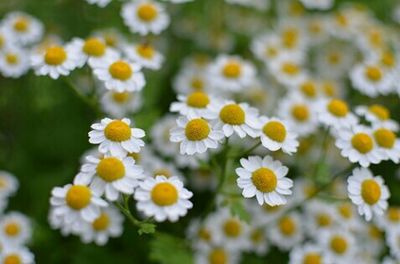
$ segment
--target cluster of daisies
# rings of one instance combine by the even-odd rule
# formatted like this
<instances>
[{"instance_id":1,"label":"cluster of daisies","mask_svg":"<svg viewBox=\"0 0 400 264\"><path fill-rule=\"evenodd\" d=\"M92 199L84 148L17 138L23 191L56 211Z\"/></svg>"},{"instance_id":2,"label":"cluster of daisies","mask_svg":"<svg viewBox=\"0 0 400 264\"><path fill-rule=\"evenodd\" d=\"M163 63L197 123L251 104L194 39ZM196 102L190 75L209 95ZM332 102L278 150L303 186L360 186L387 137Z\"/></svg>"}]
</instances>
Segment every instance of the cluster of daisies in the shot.
<instances>
[{"instance_id":1,"label":"cluster of daisies","mask_svg":"<svg viewBox=\"0 0 400 264\"><path fill-rule=\"evenodd\" d=\"M10 173L5 171L0 171L0 262L7 264L34 264L34 256L27 247L27 245L30 241L32 236L32 225L30 219L22 213L15 211L4 212L8 203L8 199L16 193L19 186L19 183L16 177Z\"/></svg>"}]
</instances>

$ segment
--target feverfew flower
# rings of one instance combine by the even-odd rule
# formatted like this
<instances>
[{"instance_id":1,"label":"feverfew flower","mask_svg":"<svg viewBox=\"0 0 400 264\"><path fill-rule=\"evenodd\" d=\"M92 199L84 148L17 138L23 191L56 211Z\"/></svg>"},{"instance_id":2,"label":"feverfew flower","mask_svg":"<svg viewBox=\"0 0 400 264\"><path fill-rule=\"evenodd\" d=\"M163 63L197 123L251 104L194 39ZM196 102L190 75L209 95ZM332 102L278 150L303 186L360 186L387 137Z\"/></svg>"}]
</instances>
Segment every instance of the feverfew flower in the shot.
<instances>
[{"instance_id":1,"label":"feverfew flower","mask_svg":"<svg viewBox=\"0 0 400 264\"><path fill-rule=\"evenodd\" d=\"M31 239L32 233L32 229L30 221L26 216L20 213L16 212L11 212L2 216L0 223L0 237L5 239L9 245L17 246L22 245L26 243Z\"/></svg>"},{"instance_id":2,"label":"feverfew flower","mask_svg":"<svg viewBox=\"0 0 400 264\"><path fill-rule=\"evenodd\" d=\"M300 0L303 5L307 8L310 9L325 10L329 9L333 6L334 2L334 0Z\"/></svg>"},{"instance_id":3,"label":"feverfew flower","mask_svg":"<svg viewBox=\"0 0 400 264\"><path fill-rule=\"evenodd\" d=\"M272 244L277 246L282 250L288 250L294 247L299 244L302 240L304 236L301 218L298 212L292 212L281 217L274 222L272 227L268 229L268 236Z\"/></svg>"},{"instance_id":4,"label":"feverfew flower","mask_svg":"<svg viewBox=\"0 0 400 264\"><path fill-rule=\"evenodd\" d=\"M77 174L74 180L74 184L89 185L93 192L100 196L104 194L108 201L115 201L120 197L119 193L128 194L133 194L134 188L138 186L140 180L144 178L143 169L139 166L135 165L135 162L133 158L128 156L124 158L120 158L111 156L106 156L101 159L91 156L87 156L87 162L81 168L81 172Z\"/></svg>"},{"instance_id":5,"label":"feverfew flower","mask_svg":"<svg viewBox=\"0 0 400 264\"><path fill-rule=\"evenodd\" d=\"M343 100L334 98L334 99L325 100L321 100L317 109L318 115L318 120L323 124L339 129L345 127L350 127L356 125L358 121L357 117L350 111L347 103Z\"/></svg>"},{"instance_id":6,"label":"feverfew flower","mask_svg":"<svg viewBox=\"0 0 400 264\"><path fill-rule=\"evenodd\" d=\"M179 178L174 176L167 178L163 176L158 176L154 178L148 176L136 191L134 197L137 201L137 209L145 214L146 217L153 217L158 222L162 222L168 219L170 222L176 222L181 217L187 214L187 210L193 206L189 199L193 194L185 188Z\"/></svg>"},{"instance_id":7,"label":"feverfew flower","mask_svg":"<svg viewBox=\"0 0 400 264\"><path fill-rule=\"evenodd\" d=\"M108 5L111 1L112 0L86 0L86 2L88 2L90 4L96 5L102 8L103 8Z\"/></svg>"},{"instance_id":8,"label":"feverfew flower","mask_svg":"<svg viewBox=\"0 0 400 264\"><path fill-rule=\"evenodd\" d=\"M322 245L327 257L328 263L347 263L353 259L356 249L356 242L351 232L344 230L335 228L328 230L322 232L317 236L319 244Z\"/></svg>"},{"instance_id":9,"label":"feverfew flower","mask_svg":"<svg viewBox=\"0 0 400 264\"><path fill-rule=\"evenodd\" d=\"M106 113L115 118L122 118L130 113L134 113L138 111L142 105L142 96L140 92L124 92L108 91L101 97L101 104L102 108Z\"/></svg>"},{"instance_id":10,"label":"feverfew flower","mask_svg":"<svg viewBox=\"0 0 400 264\"><path fill-rule=\"evenodd\" d=\"M29 57L28 52L23 49L14 47L12 49L11 47L3 50L0 54L0 71L3 76L8 77L17 78L25 74L29 70L30 66Z\"/></svg>"},{"instance_id":11,"label":"feverfew flower","mask_svg":"<svg viewBox=\"0 0 400 264\"><path fill-rule=\"evenodd\" d=\"M127 45L124 47L124 51L127 57L128 58L138 64L145 68L150 68L148 69L156 70L160 69L164 59L163 55L154 48L151 44L145 43L143 44Z\"/></svg>"},{"instance_id":12,"label":"feverfew flower","mask_svg":"<svg viewBox=\"0 0 400 264\"><path fill-rule=\"evenodd\" d=\"M5 171L0 171L0 197L2 198L6 198L10 196L14 195L17 190L19 186L19 185L18 181L16 177L10 173Z\"/></svg>"},{"instance_id":13,"label":"feverfew flower","mask_svg":"<svg viewBox=\"0 0 400 264\"><path fill-rule=\"evenodd\" d=\"M285 176L288 174L288 168L284 166L278 161L274 161L271 156L266 156L263 158L256 156L252 156L247 159L243 158L240 161L242 167L235 169L239 177L237 181L239 188L243 189L242 194L245 198L250 198L256 196L258 202L261 206L265 203L271 206L282 205L287 203L285 196L293 193L290 189L293 185L293 181Z\"/></svg>"},{"instance_id":14,"label":"feverfew flower","mask_svg":"<svg viewBox=\"0 0 400 264\"><path fill-rule=\"evenodd\" d=\"M301 264L324 263L328 263L323 249L320 246L312 244L307 244L303 245L300 245L294 248L293 249L290 253L289 264Z\"/></svg>"},{"instance_id":15,"label":"feverfew flower","mask_svg":"<svg viewBox=\"0 0 400 264\"><path fill-rule=\"evenodd\" d=\"M186 96L184 95L178 95L179 102L173 102L170 107L170 112L177 112L181 115L185 116L189 118L201 117L206 118L211 116L209 106L215 102L215 97L211 96L206 93L198 91L200 92L194 92Z\"/></svg>"},{"instance_id":16,"label":"feverfew flower","mask_svg":"<svg viewBox=\"0 0 400 264\"><path fill-rule=\"evenodd\" d=\"M32 44L39 41L42 37L43 33L43 26L41 22L37 19L28 14L22 12L16 11L17 12L12 12L6 15L2 22L5 31L12 36L12 38L16 40L19 44L26 45Z\"/></svg>"},{"instance_id":17,"label":"feverfew flower","mask_svg":"<svg viewBox=\"0 0 400 264\"><path fill-rule=\"evenodd\" d=\"M393 161L395 163L399 163L400 161L400 140L397 138L395 133L391 130L385 127L381 126L377 126L373 128L373 136L377 145L383 156L383 159L389 159Z\"/></svg>"},{"instance_id":18,"label":"feverfew flower","mask_svg":"<svg viewBox=\"0 0 400 264\"><path fill-rule=\"evenodd\" d=\"M353 170L353 174L348 179L348 188L349 196L353 203L358 206L358 211L360 215L364 215L366 220L369 221L371 220L373 215L383 215L384 211L388 206L387 198L388 199L390 195L388 188L384 184L383 178L380 176L374 176L370 170L366 168L357 168Z\"/></svg>"},{"instance_id":19,"label":"feverfew flower","mask_svg":"<svg viewBox=\"0 0 400 264\"><path fill-rule=\"evenodd\" d=\"M35 263L34 259L34 255L25 247L21 246L16 247L12 246L7 246L3 248L2 247L2 251L0 255L0 263L9 264L7 263L28 264L33 264Z\"/></svg>"},{"instance_id":20,"label":"feverfew flower","mask_svg":"<svg viewBox=\"0 0 400 264\"><path fill-rule=\"evenodd\" d=\"M89 142L93 144L99 144L99 151L104 154L110 152L114 156L124 156L128 153L134 152L136 153L140 152L140 149L144 146L144 142L141 138L145 137L145 133L142 129L136 128L130 128L131 121L129 119L125 118L121 120L117 119L113 120L109 118L103 118L100 123L96 123L91 126L93 130L89 132Z\"/></svg>"},{"instance_id":21,"label":"feverfew flower","mask_svg":"<svg viewBox=\"0 0 400 264\"><path fill-rule=\"evenodd\" d=\"M214 128L207 120L200 118L195 118L189 119L185 117L181 117L177 119L177 123L178 127L171 130L170 139L173 142L180 142L180 152L183 156L185 154L192 155L198 153L200 154L205 152L209 148L214 149L218 147L219 142L224 136L221 130Z\"/></svg>"},{"instance_id":22,"label":"feverfew flower","mask_svg":"<svg viewBox=\"0 0 400 264\"><path fill-rule=\"evenodd\" d=\"M141 35L146 35L150 33L159 34L169 25L170 19L168 15L164 10L164 6L156 2L147 0L140 0L133 2L128 2L122 6L121 15L125 23L129 28L132 33L138 33Z\"/></svg>"},{"instance_id":23,"label":"feverfew flower","mask_svg":"<svg viewBox=\"0 0 400 264\"><path fill-rule=\"evenodd\" d=\"M355 112L360 116L365 118L368 121L374 126L382 126L391 129L395 131L398 131L399 127L398 123L395 120L391 119L391 114L389 109L384 106L380 104L373 104L369 106L363 106L363 105L355 107Z\"/></svg>"}]
</instances>

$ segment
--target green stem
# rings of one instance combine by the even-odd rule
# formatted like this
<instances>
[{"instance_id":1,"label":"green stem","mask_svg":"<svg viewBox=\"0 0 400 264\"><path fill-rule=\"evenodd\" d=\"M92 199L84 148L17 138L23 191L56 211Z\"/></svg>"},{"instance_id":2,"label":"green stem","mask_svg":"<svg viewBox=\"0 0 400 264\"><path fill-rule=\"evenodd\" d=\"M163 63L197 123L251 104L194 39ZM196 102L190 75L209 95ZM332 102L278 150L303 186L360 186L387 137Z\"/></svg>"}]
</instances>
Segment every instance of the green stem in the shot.
<instances>
[{"instance_id":1,"label":"green stem","mask_svg":"<svg viewBox=\"0 0 400 264\"><path fill-rule=\"evenodd\" d=\"M246 150L241 154L239 155L242 157L244 157L251 153L251 152L261 145L261 141L258 142L254 145L253 146Z\"/></svg>"},{"instance_id":2,"label":"green stem","mask_svg":"<svg viewBox=\"0 0 400 264\"><path fill-rule=\"evenodd\" d=\"M321 166L322 166L325 161L327 153L328 148L327 145L327 141L329 137L329 128L325 128L323 134L323 139L322 139L320 151L319 158L316 164L315 164L312 176L312 180L316 180L320 171Z\"/></svg>"}]
</instances>

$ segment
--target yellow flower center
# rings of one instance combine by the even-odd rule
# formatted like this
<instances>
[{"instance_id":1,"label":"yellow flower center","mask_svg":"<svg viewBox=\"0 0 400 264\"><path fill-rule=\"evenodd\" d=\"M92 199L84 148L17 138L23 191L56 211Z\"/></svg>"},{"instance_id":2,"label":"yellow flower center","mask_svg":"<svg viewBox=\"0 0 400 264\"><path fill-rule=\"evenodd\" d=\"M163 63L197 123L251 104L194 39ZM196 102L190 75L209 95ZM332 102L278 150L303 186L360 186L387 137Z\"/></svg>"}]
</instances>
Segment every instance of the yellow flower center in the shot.
<instances>
[{"instance_id":1,"label":"yellow flower center","mask_svg":"<svg viewBox=\"0 0 400 264\"><path fill-rule=\"evenodd\" d=\"M303 264L321 264L322 262L322 260L320 254L311 252L306 254L303 259Z\"/></svg>"},{"instance_id":2,"label":"yellow flower center","mask_svg":"<svg viewBox=\"0 0 400 264\"><path fill-rule=\"evenodd\" d=\"M226 220L223 226L224 233L229 237L234 238L238 237L241 233L242 232L242 228L240 223L238 220L234 219L229 219L227 220Z\"/></svg>"},{"instance_id":3,"label":"yellow flower center","mask_svg":"<svg viewBox=\"0 0 400 264\"><path fill-rule=\"evenodd\" d=\"M331 225L332 221L331 217L327 214L323 213L321 213L317 215L317 222L320 227L326 227Z\"/></svg>"},{"instance_id":4,"label":"yellow flower center","mask_svg":"<svg viewBox=\"0 0 400 264\"><path fill-rule=\"evenodd\" d=\"M381 56L381 63L386 66L391 68L395 66L396 64L396 60L394 56L391 52L384 52Z\"/></svg>"},{"instance_id":5,"label":"yellow flower center","mask_svg":"<svg viewBox=\"0 0 400 264\"><path fill-rule=\"evenodd\" d=\"M137 164L138 163L141 161L141 157L140 153L130 152L132 153L128 153L128 156L133 158Z\"/></svg>"},{"instance_id":6,"label":"yellow flower center","mask_svg":"<svg viewBox=\"0 0 400 264\"><path fill-rule=\"evenodd\" d=\"M278 211L281 207L280 205L270 206L272 205L265 204L263 205L262 206L263 210L268 213L274 212Z\"/></svg>"},{"instance_id":7,"label":"yellow flower center","mask_svg":"<svg viewBox=\"0 0 400 264\"><path fill-rule=\"evenodd\" d=\"M156 205L161 206L169 206L175 204L178 200L178 192L175 186L170 183L166 182L162 182L154 186L151 192L151 196L152 200Z\"/></svg>"},{"instance_id":8,"label":"yellow flower center","mask_svg":"<svg viewBox=\"0 0 400 264\"><path fill-rule=\"evenodd\" d=\"M212 250L209 255L208 257L209 261L209 264L228 264L228 257L225 251L221 248L217 248L213 250Z\"/></svg>"},{"instance_id":9,"label":"yellow flower center","mask_svg":"<svg viewBox=\"0 0 400 264\"><path fill-rule=\"evenodd\" d=\"M286 236L292 236L297 230L297 228L296 224L292 218L288 216L285 216L281 218L279 222L279 228L282 234Z\"/></svg>"},{"instance_id":10,"label":"yellow flower center","mask_svg":"<svg viewBox=\"0 0 400 264\"><path fill-rule=\"evenodd\" d=\"M329 64L333 65L336 65L340 63L341 61L341 54L337 52L332 52L328 54L328 58L327 59L329 63Z\"/></svg>"},{"instance_id":11,"label":"yellow flower center","mask_svg":"<svg viewBox=\"0 0 400 264\"><path fill-rule=\"evenodd\" d=\"M28 30L29 26L29 20L27 18L21 17L14 22L14 29L19 32L26 32Z\"/></svg>"},{"instance_id":12,"label":"yellow flower center","mask_svg":"<svg viewBox=\"0 0 400 264\"><path fill-rule=\"evenodd\" d=\"M171 177L172 176L172 172L166 168L158 168L160 169L156 169L153 173L154 176L160 176L158 175L165 176L167 178Z\"/></svg>"},{"instance_id":13,"label":"yellow flower center","mask_svg":"<svg viewBox=\"0 0 400 264\"><path fill-rule=\"evenodd\" d=\"M108 158L103 158L98 164L96 170L96 171L100 178L107 182L111 182L115 181L124 177L125 173L125 167L122 161L114 157L106 157Z\"/></svg>"},{"instance_id":14,"label":"yellow flower center","mask_svg":"<svg viewBox=\"0 0 400 264\"><path fill-rule=\"evenodd\" d=\"M4 232L9 236L14 237L18 235L20 233L21 229L19 224L15 222L8 222L4 227Z\"/></svg>"},{"instance_id":15,"label":"yellow flower center","mask_svg":"<svg viewBox=\"0 0 400 264\"><path fill-rule=\"evenodd\" d=\"M382 231L378 229L375 225L370 225L368 231L370 237L375 239L379 240L381 239L383 234L382 235Z\"/></svg>"},{"instance_id":16,"label":"yellow flower center","mask_svg":"<svg viewBox=\"0 0 400 264\"><path fill-rule=\"evenodd\" d=\"M284 63L283 62L281 69L285 74L293 76L298 74L300 71L300 69L298 65L294 63L288 62Z\"/></svg>"},{"instance_id":17,"label":"yellow flower center","mask_svg":"<svg viewBox=\"0 0 400 264\"><path fill-rule=\"evenodd\" d=\"M188 96L186 101L187 105L188 105L195 108L204 108L208 105L210 101L208 96L206 93L200 92L193 92Z\"/></svg>"},{"instance_id":18,"label":"yellow flower center","mask_svg":"<svg viewBox=\"0 0 400 264\"><path fill-rule=\"evenodd\" d=\"M137 45L136 50L139 55L144 58L148 59L152 59L154 57L155 51L151 45L146 44L144 45Z\"/></svg>"},{"instance_id":19,"label":"yellow flower center","mask_svg":"<svg viewBox=\"0 0 400 264\"><path fill-rule=\"evenodd\" d=\"M336 235L331 238L330 245L331 249L337 254L341 255L345 253L347 251L348 245L346 239L339 235Z\"/></svg>"},{"instance_id":20,"label":"yellow flower center","mask_svg":"<svg viewBox=\"0 0 400 264\"><path fill-rule=\"evenodd\" d=\"M297 104L292 106L291 111L292 116L298 121L300 122L304 122L308 120L309 118L309 110L307 106L308 105L302 104Z\"/></svg>"},{"instance_id":21,"label":"yellow flower center","mask_svg":"<svg viewBox=\"0 0 400 264\"><path fill-rule=\"evenodd\" d=\"M381 196L381 189L379 185L375 180L371 179L367 179L363 181L361 185L361 195L363 199L367 204L372 205L373 205L378 202Z\"/></svg>"},{"instance_id":22,"label":"yellow flower center","mask_svg":"<svg viewBox=\"0 0 400 264\"><path fill-rule=\"evenodd\" d=\"M387 212L387 218L392 222L400 222L400 212L399 208L396 208L390 207Z\"/></svg>"},{"instance_id":23,"label":"yellow flower center","mask_svg":"<svg viewBox=\"0 0 400 264\"><path fill-rule=\"evenodd\" d=\"M277 178L274 172L271 170L267 168L263 167L258 169L252 173L252 177L251 178L254 185L257 189L258 190L262 192L267 193L271 192L275 190L277 186Z\"/></svg>"},{"instance_id":24,"label":"yellow flower center","mask_svg":"<svg viewBox=\"0 0 400 264\"><path fill-rule=\"evenodd\" d=\"M153 4L149 3L144 3L140 5L137 10L137 14L140 19L145 22L150 22L154 20L158 15L158 11L156 7Z\"/></svg>"},{"instance_id":25,"label":"yellow flower center","mask_svg":"<svg viewBox=\"0 0 400 264\"><path fill-rule=\"evenodd\" d=\"M319 21L313 21L309 24L308 28L311 33L317 34L321 32L322 31L322 27Z\"/></svg>"},{"instance_id":26,"label":"yellow flower center","mask_svg":"<svg viewBox=\"0 0 400 264\"><path fill-rule=\"evenodd\" d=\"M116 61L109 66L109 72L114 79L119 79L117 80L125 81L131 78L132 74L133 74L131 66L126 62L122 61Z\"/></svg>"},{"instance_id":27,"label":"yellow flower center","mask_svg":"<svg viewBox=\"0 0 400 264\"><path fill-rule=\"evenodd\" d=\"M107 46L113 47L117 47L116 46L118 42L118 37L112 34L107 34L103 36L105 42Z\"/></svg>"},{"instance_id":28,"label":"yellow flower center","mask_svg":"<svg viewBox=\"0 0 400 264\"><path fill-rule=\"evenodd\" d=\"M348 24L348 20L346 16L342 14L337 14L336 16L336 20L339 26L344 27L346 27Z\"/></svg>"},{"instance_id":29,"label":"yellow flower center","mask_svg":"<svg viewBox=\"0 0 400 264\"><path fill-rule=\"evenodd\" d=\"M300 87L301 92L308 97L313 98L316 96L317 92L316 86L314 82L310 81L305 81L307 82L302 83Z\"/></svg>"},{"instance_id":30,"label":"yellow flower center","mask_svg":"<svg viewBox=\"0 0 400 264\"><path fill-rule=\"evenodd\" d=\"M347 105L344 101L337 99L333 99L328 103L327 107L328 111L333 115L337 117L344 117L348 114L349 110Z\"/></svg>"},{"instance_id":31,"label":"yellow flower center","mask_svg":"<svg viewBox=\"0 0 400 264\"><path fill-rule=\"evenodd\" d=\"M333 97L336 93L336 89L335 85L331 82L330 81L326 81L322 83L322 89L326 96L327 95L329 97Z\"/></svg>"},{"instance_id":32,"label":"yellow flower center","mask_svg":"<svg viewBox=\"0 0 400 264\"><path fill-rule=\"evenodd\" d=\"M275 57L278 55L278 49L275 47L267 46L269 47L266 47L265 51L265 55L268 57L274 58Z\"/></svg>"},{"instance_id":33,"label":"yellow flower center","mask_svg":"<svg viewBox=\"0 0 400 264\"><path fill-rule=\"evenodd\" d=\"M0 49L3 48L5 41L4 36L2 35L0 35Z\"/></svg>"},{"instance_id":34,"label":"yellow flower center","mask_svg":"<svg viewBox=\"0 0 400 264\"><path fill-rule=\"evenodd\" d=\"M195 77L193 79L192 77L191 84L191 88L196 91L200 91L204 89L204 82L201 78Z\"/></svg>"},{"instance_id":35,"label":"yellow flower center","mask_svg":"<svg viewBox=\"0 0 400 264\"><path fill-rule=\"evenodd\" d=\"M228 61L224 66L222 71L224 76L228 78L236 78L240 76L242 70L241 65L239 62L235 61Z\"/></svg>"},{"instance_id":36,"label":"yellow flower center","mask_svg":"<svg viewBox=\"0 0 400 264\"><path fill-rule=\"evenodd\" d=\"M376 47L378 47L382 46L383 42L383 40L382 33L378 30L372 30L369 34L369 40L372 45Z\"/></svg>"},{"instance_id":37,"label":"yellow flower center","mask_svg":"<svg viewBox=\"0 0 400 264\"><path fill-rule=\"evenodd\" d=\"M17 54L10 53L6 54L6 57L5 57L8 64L13 65L17 64L19 62L19 58L18 58Z\"/></svg>"},{"instance_id":38,"label":"yellow flower center","mask_svg":"<svg viewBox=\"0 0 400 264\"><path fill-rule=\"evenodd\" d=\"M83 50L87 55L97 57L104 55L106 49L106 45L100 39L96 38L90 38L86 40L83 46Z\"/></svg>"},{"instance_id":39,"label":"yellow flower center","mask_svg":"<svg viewBox=\"0 0 400 264\"><path fill-rule=\"evenodd\" d=\"M120 142L125 141L130 139L132 134L131 129L128 124L120 120L114 120L111 122L105 127L104 132L106 138L112 141Z\"/></svg>"},{"instance_id":40,"label":"yellow flower center","mask_svg":"<svg viewBox=\"0 0 400 264\"><path fill-rule=\"evenodd\" d=\"M287 131L286 130L285 126L280 122L278 121L270 121L264 125L263 129L263 133L268 137L273 140L278 142L282 142L285 140Z\"/></svg>"},{"instance_id":41,"label":"yellow flower center","mask_svg":"<svg viewBox=\"0 0 400 264\"><path fill-rule=\"evenodd\" d=\"M390 117L390 111L385 107L381 105L375 104L373 105L371 105L368 110L372 113L377 117L382 120L388 120Z\"/></svg>"},{"instance_id":42,"label":"yellow flower center","mask_svg":"<svg viewBox=\"0 0 400 264\"><path fill-rule=\"evenodd\" d=\"M110 223L110 219L108 215L105 213L101 213L99 217L97 219L96 218L92 224L93 229L97 231L103 231L107 229Z\"/></svg>"},{"instance_id":43,"label":"yellow flower center","mask_svg":"<svg viewBox=\"0 0 400 264\"><path fill-rule=\"evenodd\" d=\"M185 134L187 138L191 141L199 141L207 138L210 132L210 127L206 120L200 118L196 118L188 122L185 128Z\"/></svg>"},{"instance_id":44,"label":"yellow flower center","mask_svg":"<svg viewBox=\"0 0 400 264\"><path fill-rule=\"evenodd\" d=\"M116 102L120 104L126 103L130 99L131 93L127 92L120 92L122 93L117 92L113 92L112 95L112 99Z\"/></svg>"},{"instance_id":45,"label":"yellow flower center","mask_svg":"<svg viewBox=\"0 0 400 264\"><path fill-rule=\"evenodd\" d=\"M292 48L296 46L298 42L299 34L297 30L298 29L293 28L285 30L282 34L282 44L287 48Z\"/></svg>"},{"instance_id":46,"label":"yellow flower center","mask_svg":"<svg viewBox=\"0 0 400 264\"><path fill-rule=\"evenodd\" d=\"M198 237L203 240L208 242L209 241L211 240L211 235L210 231L205 228L200 228L198 231Z\"/></svg>"},{"instance_id":47,"label":"yellow flower center","mask_svg":"<svg viewBox=\"0 0 400 264\"><path fill-rule=\"evenodd\" d=\"M240 125L244 124L245 120L245 113L241 107L237 104L228 104L222 108L219 114L220 119L225 123L227 124L234 125Z\"/></svg>"},{"instance_id":48,"label":"yellow flower center","mask_svg":"<svg viewBox=\"0 0 400 264\"><path fill-rule=\"evenodd\" d=\"M261 243L264 237L264 233L259 229L257 229L253 231L250 236L251 241L255 244L257 244Z\"/></svg>"},{"instance_id":49,"label":"yellow flower center","mask_svg":"<svg viewBox=\"0 0 400 264\"><path fill-rule=\"evenodd\" d=\"M2 263L7 264L22 264L22 261L19 255L15 254L12 254L5 256L3 261L5 261Z\"/></svg>"},{"instance_id":50,"label":"yellow flower center","mask_svg":"<svg viewBox=\"0 0 400 264\"><path fill-rule=\"evenodd\" d=\"M48 48L47 48L44 59L46 64L50 65L55 66L61 65L67 58L67 54L64 48L60 46L52 46Z\"/></svg>"},{"instance_id":51,"label":"yellow flower center","mask_svg":"<svg viewBox=\"0 0 400 264\"><path fill-rule=\"evenodd\" d=\"M306 197L309 198L313 196L318 192L318 187L311 183L309 184L308 184L303 187L303 191Z\"/></svg>"},{"instance_id":52,"label":"yellow flower center","mask_svg":"<svg viewBox=\"0 0 400 264\"><path fill-rule=\"evenodd\" d=\"M373 149L373 141L371 137L368 134L364 133L357 133L352 137L351 142L352 146L359 152L363 154L365 154L369 152Z\"/></svg>"},{"instance_id":53,"label":"yellow flower center","mask_svg":"<svg viewBox=\"0 0 400 264\"><path fill-rule=\"evenodd\" d=\"M393 147L395 143L396 139L396 135L390 130L385 128L380 128L376 130L375 130L373 134L376 141L379 146L385 148L389 149Z\"/></svg>"},{"instance_id":54,"label":"yellow flower center","mask_svg":"<svg viewBox=\"0 0 400 264\"><path fill-rule=\"evenodd\" d=\"M338 211L341 216L346 219L350 219L351 218L353 214L352 212L352 208L351 204L347 203L343 203L345 204L341 204L338 208Z\"/></svg>"},{"instance_id":55,"label":"yellow flower center","mask_svg":"<svg viewBox=\"0 0 400 264\"><path fill-rule=\"evenodd\" d=\"M0 189L2 189L8 186L8 182L7 181L4 177L0 176Z\"/></svg>"},{"instance_id":56,"label":"yellow flower center","mask_svg":"<svg viewBox=\"0 0 400 264\"><path fill-rule=\"evenodd\" d=\"M373 82L377 82L381 80L383 78L383 74L380 68L379 68L375 66L367 66L365 70L365 74L368 79L369 80Z\"/></svg>"},{"instance_id":57,"label":"yellow flower center","mask_svg":"<svg viewBox=\"0 0 400 264\"><path fill-rule=\"evenodd\" d=\"M66 195L66 201L67 205L73 209L78 210L82 209L89 205L90 204L91 196L91 191L87 186L79 185L78 185L71 186Z\"/></svg>"}]
</instances>

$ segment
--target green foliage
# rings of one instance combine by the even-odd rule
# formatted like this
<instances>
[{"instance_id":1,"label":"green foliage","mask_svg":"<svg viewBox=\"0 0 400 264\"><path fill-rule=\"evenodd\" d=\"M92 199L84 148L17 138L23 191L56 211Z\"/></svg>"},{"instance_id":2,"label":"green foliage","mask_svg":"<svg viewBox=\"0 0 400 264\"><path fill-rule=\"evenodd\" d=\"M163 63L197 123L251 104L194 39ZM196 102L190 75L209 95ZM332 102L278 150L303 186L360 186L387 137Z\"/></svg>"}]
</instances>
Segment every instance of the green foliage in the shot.
<instances>
[{"instance_id":1,"label":"green foliage","mask_svg":"<svg viewBox=\"0 0 400 264\"><path fill-rule=\"evenodd\" d=\"M139 235L148 234L153 234L156 230L156 225L152 223L151 223L143 222L145 223L141 223L138 231Z\"/></svg>"},{"instance_id":2,"label":"green foliage","mask_svg":"<svg viewBox=\"0 0 400 264\"><path fill-rule=\"evenodd\" d=\"M151 247L150 255L150 259L158 263L163 264L189 264L193 263L193 257L189 248L188 245L186 245L184 240L167 234L158 233L150 243L150 249Z\"/></svg>"},{"instance_id":3,"label":"green foliage","mask_svg":"<svg viewBox=\"0 0 400 264\"><path fill-rule=\"evenodd\" d=\"M230 207L230 212L231 210L232 215L239 217L239 219L240 219L248 223L250 222L251 218L250 214L249 213L245 208L244 206L243 199L235 198L231 199L230 199L229 203Z\"/></svg>"}]
</instances>

